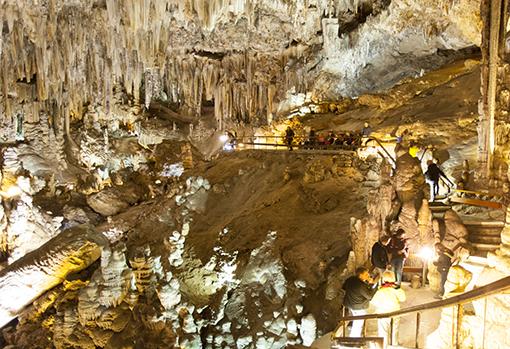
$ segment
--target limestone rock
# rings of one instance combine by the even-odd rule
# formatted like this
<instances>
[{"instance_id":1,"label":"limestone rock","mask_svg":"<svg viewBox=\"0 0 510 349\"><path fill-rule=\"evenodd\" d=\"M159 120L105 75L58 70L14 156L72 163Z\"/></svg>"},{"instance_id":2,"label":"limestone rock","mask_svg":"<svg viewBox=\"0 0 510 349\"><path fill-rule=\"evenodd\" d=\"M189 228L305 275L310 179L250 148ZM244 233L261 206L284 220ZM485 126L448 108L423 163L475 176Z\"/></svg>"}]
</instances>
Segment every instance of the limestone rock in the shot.
<instances>
[{"instance_id":1,"label":"limestone rock","mask_svg":"<svg viewBox=\"0 0 510 349\"><path fill-rule=\"evenodd\" d=\"M0 326L4 325L11 320L25 307L46 291L62 282L67 275L85 268L99 258L101 252L101 248L107 244L107 240L89 227L76 227L63 232L36 250L32 252L0 271L0 291L2 295L0 303ZM13 298L18 300L12 303Z\"/></svg>"},{"instance_id":2,"label":"limestone rock","mask_svg":"<svg viewBox=\"0 0 510 349\"><path fill-rule=\"evenodd\" d=\"M129 190L126 186L121 189L116 187L110 187L87 197L87 203L96 212L104 216L112 216L124 210L139 200L139 196L134 189Z\"/></svg>"}]
</instances>

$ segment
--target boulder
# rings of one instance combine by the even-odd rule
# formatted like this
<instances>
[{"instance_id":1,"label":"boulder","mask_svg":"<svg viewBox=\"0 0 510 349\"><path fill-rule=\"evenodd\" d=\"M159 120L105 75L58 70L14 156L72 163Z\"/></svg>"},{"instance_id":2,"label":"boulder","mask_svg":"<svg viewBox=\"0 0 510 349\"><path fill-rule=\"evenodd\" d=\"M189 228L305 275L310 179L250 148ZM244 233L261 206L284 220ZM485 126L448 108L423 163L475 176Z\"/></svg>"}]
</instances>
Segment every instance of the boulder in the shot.
<instances>
[{"instance_id":1,"label":"boulder","mask_svg":"<svg viewBox=\"0 0 510 349\"><path fill-rule=\"evenodd\" d=\"M104 216L111 216L123 211L138 201L140 197L136 190L127 186L123 186L122 188L112 187L107 188L97 193L88 196L86 200L88 205L96 212Z\"/></svg>"}]
</instances>

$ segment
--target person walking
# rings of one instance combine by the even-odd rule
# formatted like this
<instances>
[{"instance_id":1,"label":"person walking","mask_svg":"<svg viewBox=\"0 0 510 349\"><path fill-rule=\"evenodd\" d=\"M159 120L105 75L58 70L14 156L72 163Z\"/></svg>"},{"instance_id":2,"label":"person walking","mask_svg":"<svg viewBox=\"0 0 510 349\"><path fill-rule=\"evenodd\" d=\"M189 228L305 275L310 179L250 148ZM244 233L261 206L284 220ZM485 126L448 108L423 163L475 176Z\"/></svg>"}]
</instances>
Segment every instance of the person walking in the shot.
<instances>
[{"instance_id":1,"label":"person walking","mask_svg":"<svg viewBox=\"0 0 510 349\"><path fill-rule=\"evenodd\" d=\"M435 243L435 249L438 257L434 264L437 268L437 269L440 274L440 285L439 292L436 298L443 298L444 294L444 287L447 280L448 273L450 268L452 264L453 252L440 243Z\"/></svg>"},{"instance_id":2,"label":"person walking","mask_svg":"<svg viewBox=\"0 0 510 349\"><path fill-rule=\"evenodd\" d=\"M372 265L376 270L380 276L387 270L389 265L389 261L388 252L386 247L390 240L390 236L384 235L372 246L371 255L371 261Z\"/></svg>"},{"instance_id":3,"label":"person walking","mask_svg":"<svg viewBox=\"0 0 510 349\"><path fill-rule=\"evenodd\" d=\"M435 197L439 192L439 183L440 177L445 178L452 186L453 184L447 177L444 173L433 160L428 160L427 163L428 167L425 173L426 182L430 185L430 196L429 201L432 202L434 201Z\"/></svg>"},{"instance_id":4,"label":"person walking","mask_svg":"<svg viewBox=\"0 0 510 349\"><path fill-rule=\"evenodd\" d=\"M388 244L388 251L390 255L390 263L396 279L395 283L397 288L401 286L403 270L405 260L408 256L409 252L407 241L408 240L404 238L405 232L403 229L398 229L391 238Z\"/></svg>"},{"instance_id":5,"label":"person walking","mask_svg":"<svg viewBox=\"0 0 510 349\"><path fill-rule=\"evenodd\" d=\"M356 269L355 275L347 278L342 287L345 292L343 304L350 311L353 316L358 316L367 314L370 301L377 290L377 286L376 282L378 278L372 279L367 268L363 267L360 267ZM352 337L361 337L364 321L365 320L353 320L349 336Z\"/></svg>"},{"instance_id":6,"label":"person walking","mask_svg":"<svg viewBox=\"0 0 510 349\"><path fill-rule=\"evenodd\" d=\"M295 134L291 127L289 126L288 126L285 132L285 142L289 150L292 151L293 149L292 145Z\"/></svg>"},{"instance_id":7,"label":"person walking","mask_svg":"<svg viewBox=\"0 0 510 349\"><path fill-rule=\"evenodd\" d=\"M382 278L382 284L375 294L371 302L371 312L379 314L392 312L400 310L400 304L406 300L406 296L403 289L395 287L395 274L391 271L384 271ZM386 344L398 345L398 332L399 318L395 317L393 320L393 328L391 332L391 318L381 318L377 320L378 324L378 337L384 337ZM391 333L391 342L390 339L390 331Z\"/></svg>"}]
</instances>

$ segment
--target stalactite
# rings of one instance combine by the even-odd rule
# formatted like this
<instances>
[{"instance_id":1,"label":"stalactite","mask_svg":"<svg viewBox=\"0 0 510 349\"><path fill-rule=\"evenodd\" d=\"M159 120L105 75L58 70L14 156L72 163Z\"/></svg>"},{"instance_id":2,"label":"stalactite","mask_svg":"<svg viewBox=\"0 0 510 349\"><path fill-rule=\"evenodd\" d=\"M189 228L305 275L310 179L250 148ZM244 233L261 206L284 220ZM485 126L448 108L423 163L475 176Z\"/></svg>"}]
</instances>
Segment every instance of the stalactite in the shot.
<instances>
[{"instance_id":1,"label":"stalactite","mask_svg":"<svg viewBox=\"0 0 510 349\"><path fill-rule=\"evenodd\" d=\"M21 8L22 4L14 0L1 0L0 23L6 23L7 30L0 35L0 60L2 64L0 82L5 117L12 117L11 99L7 97L19 80L31 84L35 78L34 95L25 99L33 104L28 120L37 120L39 112L47 105L57 104L55 119L66 125L70 113L81 119L84 104L99 105L108 114L113 103L113 89L120 83L135 104L144 103L148 105L157 92L153 90L144 91L143 87L151 86L143 81L148 71L159 71L160 85L172 103L182 107L182 111L199 117L203 101L214 101L216 120L239 120L246 122L253 118L269 114L280 94L292 84L300 79L287 77L285 82L278 76L290 58L298 61L303 54L304 47L292 47L280 65L279 52L254 54L250 49L243 53L229 52L221 58L187 54L179 46L174 49L176 21L183 28L200 28L207 35L215 27L235 17L235 21L246 18L253 27L259 6L272 6L275 12L288 15L291 23L297 23L307 2L301 0L294 4L282 0L267 4L260 0L249 1L241 0L127 0L123 2L105 0L105 9L93 7L90 2L78 1L71 3L61 0L50 0L46 2L36 2L32 8ZM316 1L320 11L330 6L328 1ZM345 5L338 5L335 0L336 9ZM270 94L269 85L273 86Z\"/></svg>"}]
</instances>

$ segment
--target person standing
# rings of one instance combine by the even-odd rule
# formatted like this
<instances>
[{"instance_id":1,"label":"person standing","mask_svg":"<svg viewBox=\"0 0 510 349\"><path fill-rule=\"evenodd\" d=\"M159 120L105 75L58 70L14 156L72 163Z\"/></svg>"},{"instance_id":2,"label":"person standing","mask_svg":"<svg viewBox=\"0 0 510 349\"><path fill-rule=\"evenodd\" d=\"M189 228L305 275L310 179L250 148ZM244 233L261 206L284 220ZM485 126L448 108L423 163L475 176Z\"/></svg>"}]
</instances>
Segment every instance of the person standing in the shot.
<instances>
[{"instance_id":1,"label":"person standing","mask_svg":"<svg viewBox=\"0 0 510 349\"><path fill-rule=\"evenodd\" d=\"M384 235L372 246L371 255L371 262L377 271L380 277L385 272L388 267L389 263L389 259L387 250L386 246L387 246L391 237Z\"/></svg>"},{"instance_id":2,"label":"person standing","mask_svg":"<svg viewBox=\"0 0 510 349\"><path fill-rule=\"evenodd\" d=\"M440 243L435 244L435 249L438 257L434 264L436 266L441 278L440 281L440 285L439 292L437 298L442 298L444 295L444 287L447 280L448 273L450 268L452 264L453 252Z\"/></svg>"},{"instance_id":3,"label":"person standing","mask_svg":"<svg viewBox=\"0 0 510 349\"><path fill-rule=\"evenodd\" d=\"M365 121L364 126L361 131L361 136L364 137L369 137L371 135L372 131L371 127L370 127L368 122L366 122Z\"/></svg>"},{"instance_id":4,"label":"person standing","mask_svg":"<svg viewBox=\"0 0 510 349\"><path fill-rule=\"evenodd\" d=\"M291 127L289 126L288 126L285 132L285 142L289 150L292 151L293 149L292 145L295 134Z\"/></svg>"},{"instance_id":5,"label":"person standing","mask_svg":"<svg viewBox=\"0 0 510 349\"><path fill-rule=\"evenodd\" d=\"M390 262L393 271L395 275L396 282L396 286L398 289L401 285L404 264L409 252L409 247L408 249L407 239L404 238L405 232L403 229L398 229L391 238L388 244L388 251L390 255Z\"/></svg>"},{"instance_id":6,"label":"person standing","mask_svg":"<svg viewBox=\"0 0 510 349\"><path fill-rule=\"evenodd\" d=\"M343 304L350 311L353 316L363 315L367 314L370 302L376 291L378 276L374 281L371 277L367 268L361 267L356 269L355 275L347 278L342 287L345 292ZM352 337L361 337L364 321L365 320L353 320L351 330L349 336Z\"/></svg>"},{"instance_id":7,"label":"person standing","mask_svg":"<svg viewBox=\"0 0 510 349\"><path fill-rule=\"evenodd\" d=\"M406 296L403 289L395 287L395 274L391 271L384 271L382 278L382 284L375 294L371 302L371 312L379 314L392 312L400 310L400 303L406 301ZM397 345L399 319L395 316L393 324L393 329L391 335L391 343L389 340L389 336L391 328L391 318L382 318L378 319L378 337L384 337L386 344L390 344Z\"/></svg>"}]
</instances>

